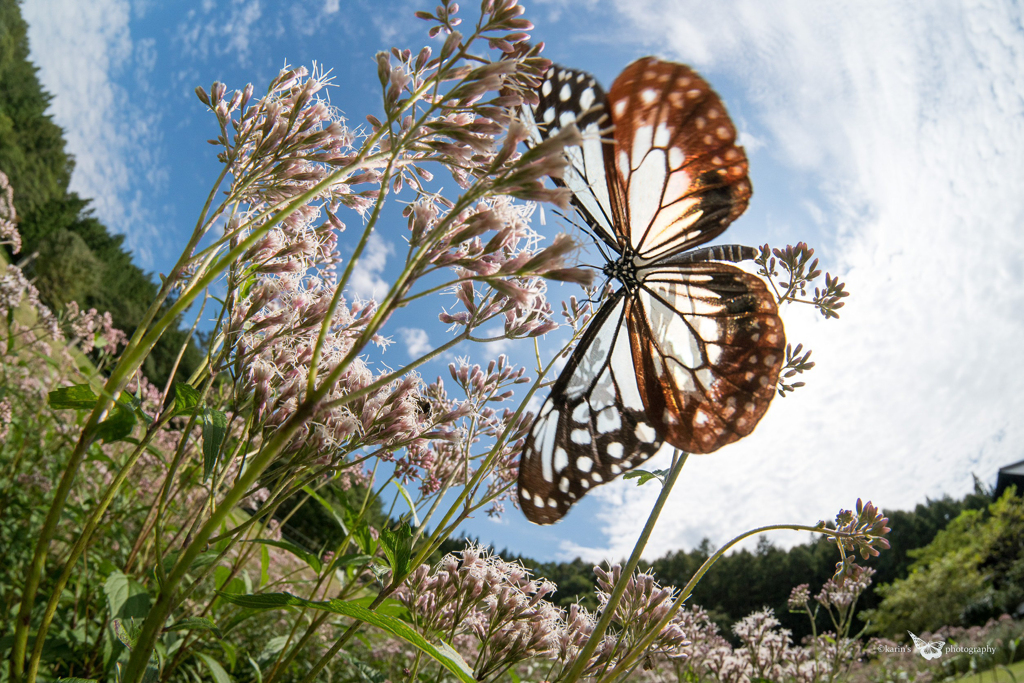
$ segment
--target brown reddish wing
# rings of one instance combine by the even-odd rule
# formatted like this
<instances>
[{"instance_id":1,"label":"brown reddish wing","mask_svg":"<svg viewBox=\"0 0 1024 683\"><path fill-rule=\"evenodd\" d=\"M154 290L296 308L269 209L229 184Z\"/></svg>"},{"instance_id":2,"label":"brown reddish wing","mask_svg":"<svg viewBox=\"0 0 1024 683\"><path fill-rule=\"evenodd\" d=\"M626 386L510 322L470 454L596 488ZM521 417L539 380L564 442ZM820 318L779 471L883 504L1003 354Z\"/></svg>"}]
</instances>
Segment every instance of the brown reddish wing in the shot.
<instances>
[{"instance_id":1,"label":"brown reddish wing","mask_svg":"<svg viewBox=\"0 0 1024 683\"><path fill-rule=\"evenodd\" d=\"M608 183L617 187L611 192L621 250L630 249L645 262L665 259L706 242L721 234L746 208L752 192L747 175L747 162L743 149L735 144L736 133L720 99L703 79L685 65L665 62L649 57L631 63L615 81L607 97L614 128L615 150L615 173L609 173Z\"/></svg>"},{"instance_id":2,"label":"brown reddish wing","mask_svg":"<svg viewBox=\"0 0 1024 683\"><path fill-rule=\"evenodd\" d=\"M688 453L709 453L752 432L775 394L777 378L784 358L785 336L774 299L760 279L732 265L711 262L690 264L681 268L654 268L645 274L638 295L629 299L628 317L632 355L637 371L637 383L648 417L663 440Z\"/></svg>"}]
</instances>

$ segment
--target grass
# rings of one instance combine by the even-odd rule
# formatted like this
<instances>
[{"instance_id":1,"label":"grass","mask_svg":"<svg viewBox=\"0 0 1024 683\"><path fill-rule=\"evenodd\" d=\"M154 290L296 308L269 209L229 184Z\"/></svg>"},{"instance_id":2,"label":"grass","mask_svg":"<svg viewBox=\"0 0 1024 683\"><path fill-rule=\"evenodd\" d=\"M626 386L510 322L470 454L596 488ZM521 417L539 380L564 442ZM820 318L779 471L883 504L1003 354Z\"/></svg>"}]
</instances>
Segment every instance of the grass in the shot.
<instances>
[{"instance_id":1,"label":"grass","mask_svg":"<svg viewBox=\"0 0 1024 683\"><path fill-rule=\"evenodd\" d=\"M1003 666L999 666L994 669L957 679L956 683L1024 683L1024 660L1012 664L1008 667L1009 671Z\"/></svg>"}]
</instances>

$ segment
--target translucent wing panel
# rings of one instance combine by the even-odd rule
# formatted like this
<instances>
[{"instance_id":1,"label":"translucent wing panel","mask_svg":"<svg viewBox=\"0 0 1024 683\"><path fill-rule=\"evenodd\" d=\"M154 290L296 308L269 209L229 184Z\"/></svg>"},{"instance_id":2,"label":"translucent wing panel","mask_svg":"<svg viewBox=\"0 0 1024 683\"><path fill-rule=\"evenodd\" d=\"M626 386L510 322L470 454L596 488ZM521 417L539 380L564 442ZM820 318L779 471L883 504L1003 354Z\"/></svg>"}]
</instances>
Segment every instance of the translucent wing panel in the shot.
<instances>
[{"instance_id":1,"label":"translucent wing panel","mask_svg":"<svg viewBox=\"0 0 1024 683\"><path fill-rule=\"evenodd\" d=\"M784 359L785 335L775 301L761 280L734 266L720 263L699 263L676 268L654 267L641 271L642 284L626 306L633 359L637 369L637 383L649 418L665 441L687 452L708 453L751 433L771 402Z\"/></svg>"},{"instance_id":2,"label":"translucent wing panel","mask_svg":"<svg viewBox=\"0 0 1024 683\"><path fill-rule=\"evenodd\" d=\"M541 101L534 108L526 108L524 116L534 138L538 142L554 134L570 123L575 123L583 136L583 145L565 148L569 164L561 183L573 192L573 204L583 219L599 238L615 249L619 249L615 231L606 175L606 162L610 164L612 157L611 144L602 142L601 131L610 128L605 108L606 94L594 78L586 73L552 64L538 92Z\"/></svg>"},{"instance_id":3,"label":"translucent wing panel","mask_svg":"<svg viewBox=\"0 0 1024 683\"><path fill-rule=\"evenodd\" d=\"M598 311L541 408L525 444L520 464L518 490L520 505L528 519L538 524L550 524L560 519L575 501L591 489L637 466L656 452L661 442L651 421L647 418L638 388L625 317L624 292L619 293Z\"/></svg>"},{"instance_id":4,"label":"translucent wing panel","mask_svg":"<svg viewBox=\"0 0 1024 683\"><path fill-rule=\"evenodd\" d=\"M662 259L715 238L745 210L752 190L747 174L747 162L743 149L735 144L736 132L719 97L701 77L683 64L663 62L651 57L635 61L616 79L608 95L608 107L614 127L615 146L613 167L623 188L621 211L625 212L629 246L646 262Z\"/></svg>"}]
</instances>

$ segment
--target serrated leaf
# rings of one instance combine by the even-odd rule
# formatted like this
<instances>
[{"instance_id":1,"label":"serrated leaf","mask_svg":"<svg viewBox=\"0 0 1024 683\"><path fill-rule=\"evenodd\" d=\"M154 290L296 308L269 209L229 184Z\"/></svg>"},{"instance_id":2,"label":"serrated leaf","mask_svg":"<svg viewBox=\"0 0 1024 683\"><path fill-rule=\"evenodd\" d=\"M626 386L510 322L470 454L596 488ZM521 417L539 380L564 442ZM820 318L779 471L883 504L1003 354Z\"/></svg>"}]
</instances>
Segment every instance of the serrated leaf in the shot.
<instances>
[{"instance_id":1,"label":"serrated leaf","mask_svg":"<svg viewBox=\"0 0 1024 683\"><path fill-rule=\"evenodd\" d=\"M89 384L78 384L70 387L63 387L49 392L48 399L50 407L57 409L89 409L93 408L99 396L92 391Z\"/></svg>"},{"instance_id":2,"label":"serrated leaf","mask_svg":"<svg viewBox=\"0 0 1024 683\"><path fill-rule=\"evenodd\" d=\"M218 638L222 637L221 631L211 617L187 617L166 628L167 631L198 630L212 632Z\"/></svg>"},{"instance_id":3,"label":"serrated leaf","mask_svg":"<svg viewBox=\"0 0 1024 683\"><path fill-rule=\"evenodd\" d=\"M216 683L232 683L230 677L220 663L207 654L200 652L194 653L207 667Z\"/></svg>"},{"instance_id":4,"label":"serrated leaf","mask_svg":"<svg viewBox=\"0 0 1024 683\"><path fill-rule=\"evenodd\" d=\"M101 439L106 443L112 443L122 440L130 435L137 421L134 411L127 408L119 402L115 402L107 418L97 425L95 431L95 437Z\"/></svg>"},{"instance_id":5,"label":"serrated leaf","mask_svg":"<svg viewBox=\"0 0 1024 683\"><path fill-rule=\"evenodd\" d=\"M221 594L225 601L251 609L269 609L268 605L276 603L277 608L289 606L304 607L336 614L359 620L372 625L405 641L436 661L465 683L475 683L471 668L454 649L442 641L436 646L428 641L416 631L399 619L373 612L361 606L348 601L334 600L319 602L302 599L287 593L236 596Z\"/></svg>"},{"instance_id":6,"label":"serrated leaf","mask_svg":"<svg viewBox=\"0 0 1024 683\"><path fill-rule=\"evenodd\" d=\"M376 613L394 617L407 621L409 612L407 606L396 600L391 598L387 598L373 610ZM368 608L376 598L376 596L371 595L349 601L353 604Z\"/></svg>"},{"instance_id":7,"label":"serrated leaf","mask_svg":"<svg viewBox=\"0 0 1024 683\"><path fill-rule=\"evenodd\" d=\"M203 482L207 480L215 467L217 456L227 431L227 417L225 413L214 409L207 409L204 414L202 424L204 463Z\"/></svg>"},{"instance_id":8,"label":"serrated leaf","mask_svg":"<svg viewBox=\"0 0 1024 683\"><path fill-rule=\"evenodd\" d=\"M411 557L411 541L412 533L409 525L402 523L395 529L385 528L380 531L379 540L391 567L394 577L404 577L408 570Z\"/></svg>"},{"instance_id":9,"label":"serrated leaf","mask_svg":"<svg viewBox=\"0 0 1024 683\"><path fill-rule=\"evenodd\" d=\"M282 541L263 539L256 539L249 542L258 543L267 546L272 546L287 550L304 561L319 574L322 568L322 563L314 554L309 552L293 543Z\"/></svg>"},{"instance_id":10,"label":"serrated leaf","mask_svg":"<svg viewBox=\"0 0 1024 683\"><path fill-rule=\"evenodd\" d=\"M196 409L200 404L202 398L200 392L188 384L182 383L176 383L173 388L175 393L174 412L177 416L185 414L190 415L194 413Z\"/></svg>"},{"instance_id":11,"label":"serrated leaf","mask_svg":"<svg viewBox=\"0 0 1024 683\"><path fill-rule=\"evenodd\" d=\"M623 475L623 479L638 479L637 484L638 486L642 486L652 479L661 479L657 474L643 470L636 469Z\"/></svg>"},{"instance_id":12,"label":"serrated leaf","mask_svg":"<svg viewBox=\"0 0 1024 683\"><path fill-rule=\"evenodd\" d=\"M103 589L108 601L111 616L115 618L143 618L148 614L150 602L148 593L144 587L121 572L115 570L108 576Z\"/></svg>"},{"instance_id":13,"label":"serrated leaf","mask_svg":"<svg viewBox=\"0 0 1024 683\"><path fill-rule=\"evenodd\" d=\"M345 555L339 556L332 560L331 567L333 569L340 569L352 565L362 566L371 562L373 558L364 554L347 554Z\"/></svg>"},{"instance_id":14,"label":"serrated leaf","mask_svg":"<svg viewBox=\"0 0 1024 683\"><path fill-rule=\"evenodd\" d=\"M134 620L130 620L126 623L124 620L115 618L111 620L111 626L117 639L125 645L129 650L133 649L137 641L141 628L134 624Z\"/></svg>"},{"instance_id":15,"label":"serrated leaf","mask_svg":"<svg viewBox=\"0 0 1024 683\"><path fill-rule=\"evenodd\" d=\"M386 675L369 665L346 652L343 651L338 654L347 662L359 676L359 678L367 683L384 683L388 680Z\"/></svg>"}]
</instances>

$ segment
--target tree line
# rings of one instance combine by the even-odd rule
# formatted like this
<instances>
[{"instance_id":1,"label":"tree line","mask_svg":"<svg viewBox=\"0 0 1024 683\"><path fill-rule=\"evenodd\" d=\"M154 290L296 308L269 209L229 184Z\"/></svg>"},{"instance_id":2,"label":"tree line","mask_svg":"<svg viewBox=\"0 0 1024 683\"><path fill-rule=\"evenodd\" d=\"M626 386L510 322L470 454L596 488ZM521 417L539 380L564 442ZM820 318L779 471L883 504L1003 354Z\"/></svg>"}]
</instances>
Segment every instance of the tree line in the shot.
<instances>
[{"instance_id":1,"label":"tree line","mask_svg":"<svg viewBox=\"0 0 1024 683\"><path fill-rule=\"evenodd\" d=\"M88 200L69 190L75 160L66 150L63 132L46 112L53 97L42 89L36 68L29 60L27 30L17 0L0 0L0 168L8 177L14 191L14 201L23 245L20 254L6 254L9 261L20 262L38 289L43 302L58 314L72 300L82 307L110 312L115 326L131 336L159 289L151 274L136 266L124 244L124 235L112 234L94 215ZM142 369L150 380L161 386L166 381L188 331L173 328L164 335ZM179 379L187 378L203 358L198 344L189 342L177 373Z\"/></svg>"}]
</instances>

